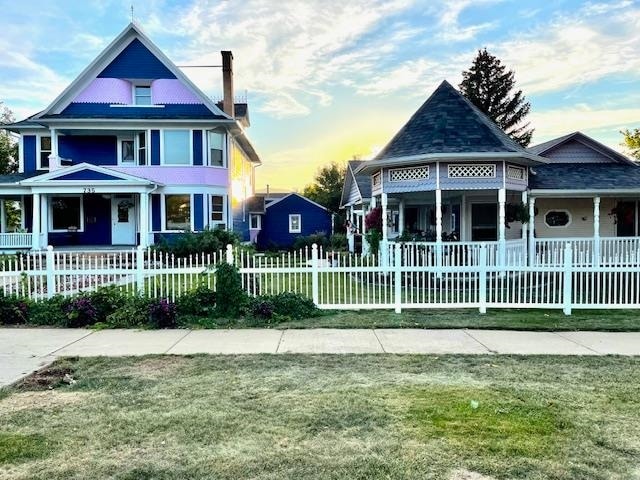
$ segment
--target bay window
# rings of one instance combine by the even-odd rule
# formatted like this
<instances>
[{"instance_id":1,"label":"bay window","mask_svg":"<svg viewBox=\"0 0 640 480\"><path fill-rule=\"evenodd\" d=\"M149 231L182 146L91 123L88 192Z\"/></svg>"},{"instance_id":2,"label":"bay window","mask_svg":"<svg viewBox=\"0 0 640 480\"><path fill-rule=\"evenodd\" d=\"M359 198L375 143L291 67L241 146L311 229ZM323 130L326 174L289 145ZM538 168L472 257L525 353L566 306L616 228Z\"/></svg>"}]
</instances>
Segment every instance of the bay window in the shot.
<instances>
[{"instance_id":1,"label":"bay window","mask_svg":"<svg viewBox=\"0 0 640 480\"><path fill-rule=\"evenodd\" d=\"M191 195L187 194L172 194L170 195L165 195L165 230L187 231L191 231Z\"/></svg>"},{"instance_id":2,"label":"bay window","mask_svg":"<svg viewBox=\"0 0 640 480\"><path fill-rule=\"evenodd\" d=\"M190 130L163 130L163 146L164 164L169 165L191 165Z\"/></svg>"}]
</instances>

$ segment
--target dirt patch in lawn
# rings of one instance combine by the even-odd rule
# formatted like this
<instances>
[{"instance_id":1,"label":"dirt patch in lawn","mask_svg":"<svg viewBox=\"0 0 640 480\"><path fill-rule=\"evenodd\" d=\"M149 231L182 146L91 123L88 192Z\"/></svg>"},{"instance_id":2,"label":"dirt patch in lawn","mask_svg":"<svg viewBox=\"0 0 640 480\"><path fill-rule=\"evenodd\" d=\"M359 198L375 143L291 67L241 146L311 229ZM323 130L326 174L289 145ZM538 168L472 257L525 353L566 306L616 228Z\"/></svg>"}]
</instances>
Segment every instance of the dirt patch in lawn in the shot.
<instances>
[{"instance_id":1,"label":"dirt patch in lawn","mask_svg":"<svg viewBox=\"0 0 640 480\"><path fill-rule=\"evenodd\" d=\"M3 413L11 413L36 408L41 408L48 409L79 404L85 402L95 395L88 392L75 392L55 390L38 391L17 392L0 401L0 411Z\"/></svg>"},{"instance_id":2,"label":"dirt patch in lawn","mask_svg":"<svg viewBox=\"0 0 640 480\"><path fill-rule=\"evenodd\" d=\"M54 389L63 385L75 382L74 374L78 357L59 360L50 365L40 369L16 383L15 388L19 391L37 391Z\"/></svg>"}]
</instances>

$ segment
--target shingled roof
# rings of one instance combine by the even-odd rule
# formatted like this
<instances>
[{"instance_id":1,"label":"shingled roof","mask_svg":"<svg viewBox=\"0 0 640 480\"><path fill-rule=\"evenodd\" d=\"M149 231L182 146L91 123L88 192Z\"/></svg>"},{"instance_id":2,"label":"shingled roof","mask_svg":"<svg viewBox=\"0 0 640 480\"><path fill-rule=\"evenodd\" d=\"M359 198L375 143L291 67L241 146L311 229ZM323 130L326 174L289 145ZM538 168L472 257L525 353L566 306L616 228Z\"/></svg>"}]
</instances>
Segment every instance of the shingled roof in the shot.
<instances>
[{"instance_id":1,"label":"shingled roof","mask_svg":"<svg viewBox=\"0 0 640 480\"><path fill-rule=\"evenodd\" d=\"M526 153L524 149L507 135L490 119L479 110L449 83L444 80L433 93L379 154L374 159L382 159L433 153L515 152Z\"/></svg>"},{"instance_id":2,"label":"shingled roof","mask_svg":"<svg viewBox=\"0 0 640 480\"><path fill-rule=\"evenodd\" d=\"M640 166L629 164L583 163L554 163L533 168L534 173L529 178L529 185L532 190L608 190L612 191L621 190L640 190Z\"/></svg>"}]
</instances>

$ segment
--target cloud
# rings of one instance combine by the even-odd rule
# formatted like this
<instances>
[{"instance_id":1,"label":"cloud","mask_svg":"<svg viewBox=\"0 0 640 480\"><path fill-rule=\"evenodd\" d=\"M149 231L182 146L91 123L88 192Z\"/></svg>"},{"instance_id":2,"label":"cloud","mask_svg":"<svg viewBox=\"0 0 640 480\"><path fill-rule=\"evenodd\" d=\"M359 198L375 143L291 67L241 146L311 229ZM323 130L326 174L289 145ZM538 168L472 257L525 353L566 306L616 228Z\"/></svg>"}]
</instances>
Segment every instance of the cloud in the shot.
<instances>
[{"instance_id":1,"label":"cloud","mask_svg":"<svg viewBox=\"0 0 640 480\"><path fill-rule=\"evenodd\" d=\"M490 50L516 71L516 77L519 86L528 94L557 91L589 83L615 75L630 75L640 78L640 56L637 49L640 44L640 8L627 8L630 2L620 2L614 10L618 13L612 14L611 10L591 4L584 8L588 13L578 12L574 15L558 18L552 22L507 41L490 46Z\"/></svg>"},{"instance_id":2,"label":"cloud","mask_svg":"<svg viewBox=\"0 0 640 480\"><path fill-rule=\"evenodd\" d=\"M501 2L503 0L454 0L447 1L442 4L436 4L440 12L439 19L439 28L438 36L441 41L448 42L456 42L465 41L473 39L480 33L496 27L499 22L486 22L464 26L460 25L460 17L461 13L470 7L480 7Z\"/></svg>"}]
</instances>

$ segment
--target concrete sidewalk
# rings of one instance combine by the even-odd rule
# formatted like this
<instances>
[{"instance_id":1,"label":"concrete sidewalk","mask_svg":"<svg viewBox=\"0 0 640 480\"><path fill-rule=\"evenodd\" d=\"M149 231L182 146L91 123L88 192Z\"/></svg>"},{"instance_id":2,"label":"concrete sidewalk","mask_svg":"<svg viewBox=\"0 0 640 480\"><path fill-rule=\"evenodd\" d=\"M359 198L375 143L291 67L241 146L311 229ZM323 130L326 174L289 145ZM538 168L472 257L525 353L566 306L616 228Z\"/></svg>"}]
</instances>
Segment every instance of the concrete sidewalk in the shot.
<instances>
[{"instance_id":1,"label":"concrete sidewalk","mask_svg":"<svg viewBox=\"0 0 640 480\"><path fill-rule=\"evenodd\" d=\"M298 353L321 354L371 353L414 354L466 354L581 355L640 355L640 332L626 333L594 332L540 332L454 329L448 330L407 329L324 329L290 330L255 329L221 330L110 330L94 331L82 329L40 329L0 328L0 386L9 384L60 356L111 356L161 354L191 354L200 353L219 354Z\"/></svg>"}]
</instances>

